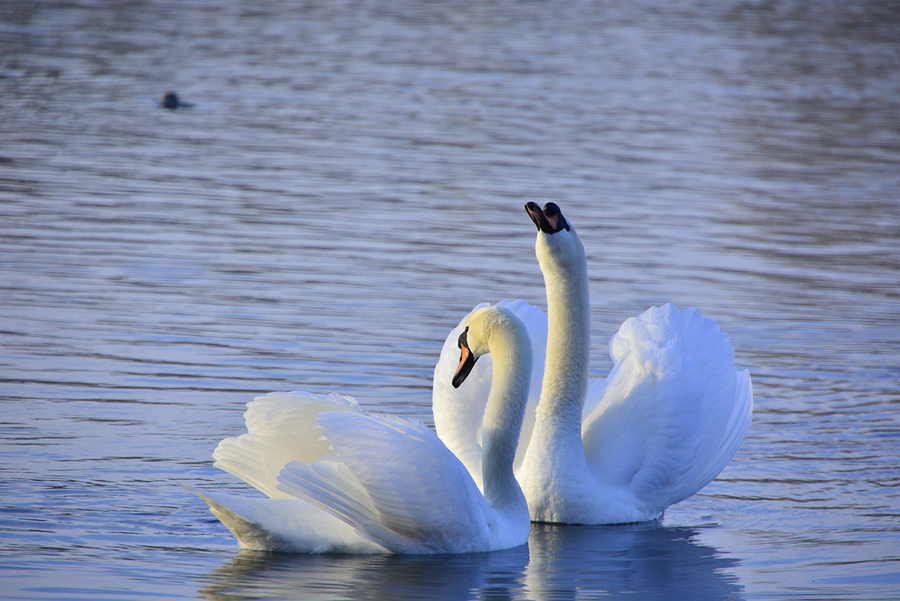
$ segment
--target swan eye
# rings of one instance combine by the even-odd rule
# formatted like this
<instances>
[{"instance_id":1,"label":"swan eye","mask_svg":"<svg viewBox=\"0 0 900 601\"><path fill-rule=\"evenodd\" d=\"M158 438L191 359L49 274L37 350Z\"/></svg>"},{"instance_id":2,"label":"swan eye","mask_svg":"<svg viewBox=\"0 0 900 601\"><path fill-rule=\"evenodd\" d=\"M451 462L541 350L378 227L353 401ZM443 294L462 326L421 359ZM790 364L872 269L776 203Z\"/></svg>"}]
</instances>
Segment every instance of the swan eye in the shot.
<instances>
[{"instance_id":1,"label":"swan eye","mask_svg":"<svg viewBox=\"0 0 900 601\"><path fill-rule=\"evenodd\" d=\"M570 232L570 227L558 206L552 202L548 202L543 209L544 214L555 233L564 229Z\"/></svg>"},{"instance_id":2,"label":"swan eye","mask_svg":"<svg viewBox=\"0 0 900 601\"><path fill-rule=\"evenodd\" d=\"M462 349L464 347L468 348L467 335L468 329L469 331L469 326L466 326L464 330L460 335L458 339L458 348Z\"/></svg>"}]
</instances>

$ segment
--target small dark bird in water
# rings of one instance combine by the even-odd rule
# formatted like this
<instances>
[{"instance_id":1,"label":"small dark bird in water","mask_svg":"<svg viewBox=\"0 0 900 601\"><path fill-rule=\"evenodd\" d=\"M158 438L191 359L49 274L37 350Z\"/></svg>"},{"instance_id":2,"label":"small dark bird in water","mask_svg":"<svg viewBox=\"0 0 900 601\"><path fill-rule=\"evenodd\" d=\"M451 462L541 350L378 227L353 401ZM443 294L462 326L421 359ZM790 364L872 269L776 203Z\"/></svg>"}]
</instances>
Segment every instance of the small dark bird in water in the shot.
<instances>
[{"instance_id":1,"label":"small dark bird in water","mask_svg":"<svg viewBox=\"0 0 900 601\"><path fill-rule=\"evenodd\" d=\"M162 107L167 109L188 108L193 106L193 104L182 101L175 92L170 91L165 94L161 103Z\"/></svg>"}]
</instances>

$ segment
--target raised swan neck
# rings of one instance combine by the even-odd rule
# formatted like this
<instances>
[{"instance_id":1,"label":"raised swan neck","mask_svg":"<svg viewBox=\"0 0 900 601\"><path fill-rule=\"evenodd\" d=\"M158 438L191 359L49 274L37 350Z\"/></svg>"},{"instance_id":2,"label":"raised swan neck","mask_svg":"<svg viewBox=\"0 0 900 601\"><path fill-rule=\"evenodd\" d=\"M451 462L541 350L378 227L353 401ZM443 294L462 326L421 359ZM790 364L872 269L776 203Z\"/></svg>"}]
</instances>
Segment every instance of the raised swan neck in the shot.
<instances>
[{"instance_id":1,"label":"raised swan neck","mask_svg":"<svg viewBox=\"0 0 900 601\"><path fill-rule=\"evenodd\" d=\"M590 306L586 259L582 245L573 229L553 235L566 237L562 244L546 235L539 235L536 252L544 276L547 295L548 317L548 333L546 362L537 419L570 436L577 435L577 442L581 446L581 418L587 390L590 346Z\"/></svg>"},{"instance_id":2,"label":"raised swan neck","mask_svg":"<svg viewBox=\"0 0 900 601\"><path fill-rule=\"evenodd\" d=\"M590 501L583 493L592 487L592 476L587 465L581 431L582 414L587 392L590 339L589 332L589 300L586 261L583 248L573 229L547 232L542 229L537 238L536 253L544 276L548 303L548 336L541 394L536 411L534 428L519 473L532 520L563 523L579 523L584 503Z\"/></svg>"}]
</instances>

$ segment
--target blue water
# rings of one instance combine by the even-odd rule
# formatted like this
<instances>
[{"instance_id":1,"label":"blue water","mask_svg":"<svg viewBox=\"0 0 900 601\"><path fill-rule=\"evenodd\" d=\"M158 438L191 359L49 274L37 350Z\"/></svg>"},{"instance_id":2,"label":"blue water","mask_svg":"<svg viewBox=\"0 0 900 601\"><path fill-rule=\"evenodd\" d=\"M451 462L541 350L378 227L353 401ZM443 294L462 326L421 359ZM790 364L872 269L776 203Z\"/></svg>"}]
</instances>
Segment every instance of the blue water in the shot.
<instances>
[{"instance_id":1,"label":"blue water","mask_svg":"<svg viewBox=\"0 0 900 601\"><path fill-rule=\"evenodd\" d=\"M47 2L0 5L0 581L5 599L590 599L602 597L721 599L891 599L900 591L900 41L900 14L892 2L600 2L382 3ZM739 365L752 373L756 404L753 424L736 458L712 484L653 523L610 527L534 526L528 547L487 555L430 558L301 556L240 552L232 536L181 483L250 494L248 487L210 465L217 441L243 432L243 403L269 391L299 389L350 393L368 408L430 421L431 372L447 332L476 303L521 297L543 307L543 282L533 253L534 229L521 206L556 201L577 229L589 255L592 307L592 376L603 377L610 367L606 343L622 321L657 303L697 306L730 334ZM194 105L172 111L158 105L168 89Z\"/></svg>"}]
</instances>

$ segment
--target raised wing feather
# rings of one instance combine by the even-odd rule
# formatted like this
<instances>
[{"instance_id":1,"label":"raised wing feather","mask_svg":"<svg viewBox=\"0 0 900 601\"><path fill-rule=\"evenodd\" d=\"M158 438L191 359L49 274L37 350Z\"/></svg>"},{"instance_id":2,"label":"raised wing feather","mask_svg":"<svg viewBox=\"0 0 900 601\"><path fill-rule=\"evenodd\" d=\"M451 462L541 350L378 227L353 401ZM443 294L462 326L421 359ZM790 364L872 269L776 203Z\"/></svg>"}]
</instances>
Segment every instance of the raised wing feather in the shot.
<instances>
[{"instance_id":1,"label":"raised wing feather","mask_svg":"<svg viewBox=\"0 0 900 601\"><path fill-rule=\"evenodd\" d=\"M318 417L323 432L333 446L336 457L322 457L311 465L296 462L286 465L279 477L282 490L298 497L307 499L354 527L364 536L396 552L412 553L457 552L488 547L490 534L491 509L464 466L426 426L406 419L369 414L329 413Z\"/></svg>"},{"instance_id":2,"label":"raised wing feather","mask_svg":"<svg viewBox=\"0 0 900 601\"><path fill-rule=\"evenodd\" d=\"M695 308L680 312L672 305L651 308L639 317L627 320L609 343L615 366L608 376L604 396L584 419L582 431L588 465L602 484L630 489L648 512L656 512L695 493L711 481L725 466L737 450L749 426L752 410L752 390L748 373L735 371L734 352L727 335L720 331L715 321L706 319Z\"/></svg>"},{"instance_id":3,"label":"raised wing feather","mask_svg":"<svg viewBox=\"0 0 900 601\"><path fill-rule=\"evenodd\" d=\"M215 461L214 465L236 476L272 498L291 498L277 488L277 476L285 464L295 460L311 462L329 451L328 442L321 439L316 417L321 413L330 411L359 412L359 406L352 397L333 394L318 395L305 392L290 392L286 393L273 393L258 397L248 404L244 416L248 432L236 438L228 438L220 442L213 454Z\"/></svg>"},{"instance_id":4,"label":"raised wing feather","mask_svg":"<svg viewBox=\"0 0 900 601\"><path fill-rule=\"evenodd\" d=\"M439 360L435 368L433 382L433 412L436 431L443 442L462 462L478 485L479 489L483 489L481 468L482 456L481 438L483 417L490 389L492 374L492 363L490 355L481 357L464 383L457 389L453 388L451 382L458 365L460 356L457 342L466 320L475 311L490 304L482 303L465 316L446 338ZM519 468L533 430L536 408L540 395L543 374L547 335L547 317L541 310L523 300L513 301L506 300L496 304L510 310L526 325L532 345L533 355L533 365L529 396L513 469Z\"/></svg>"}]
</instances>

